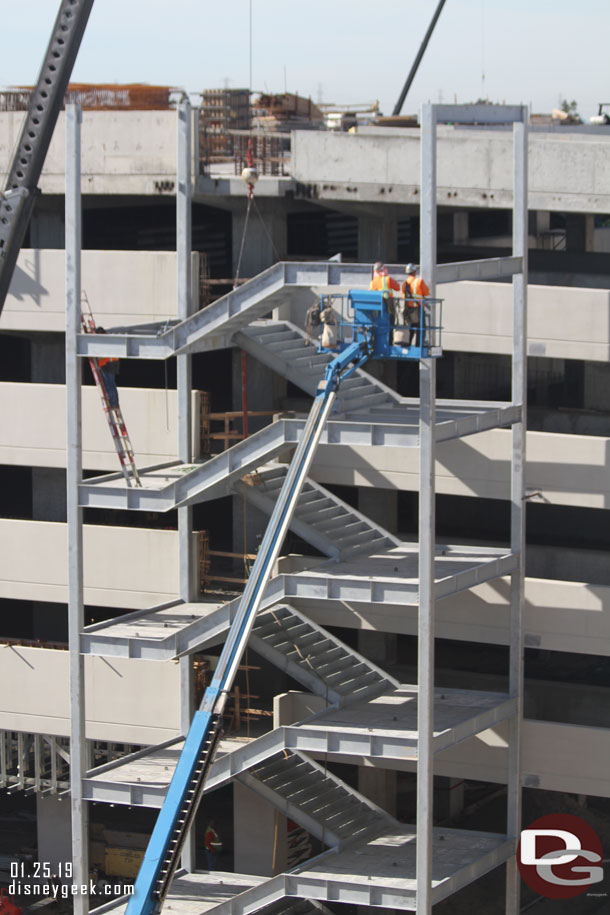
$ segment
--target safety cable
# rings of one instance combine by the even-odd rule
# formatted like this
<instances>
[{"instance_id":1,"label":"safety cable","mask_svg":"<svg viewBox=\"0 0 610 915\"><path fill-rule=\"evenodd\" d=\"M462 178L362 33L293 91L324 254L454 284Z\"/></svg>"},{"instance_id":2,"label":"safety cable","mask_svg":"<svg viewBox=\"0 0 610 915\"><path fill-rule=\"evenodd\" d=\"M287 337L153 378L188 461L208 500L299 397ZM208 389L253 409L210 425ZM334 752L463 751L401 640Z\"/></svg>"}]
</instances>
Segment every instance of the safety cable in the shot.
<instances>
[{"instance_id":1,"label":"safety cable","mask_svg":"<svg viewBox=\"0 0 610 915\"><path fill-rule=\"evenodd\" d=\"M233 289L236 289L238 284L240 270L244 248L244 246L247 230L250 211L254 197L249 194L245 219L240 248Z\"/></svg>"}]
</instances>

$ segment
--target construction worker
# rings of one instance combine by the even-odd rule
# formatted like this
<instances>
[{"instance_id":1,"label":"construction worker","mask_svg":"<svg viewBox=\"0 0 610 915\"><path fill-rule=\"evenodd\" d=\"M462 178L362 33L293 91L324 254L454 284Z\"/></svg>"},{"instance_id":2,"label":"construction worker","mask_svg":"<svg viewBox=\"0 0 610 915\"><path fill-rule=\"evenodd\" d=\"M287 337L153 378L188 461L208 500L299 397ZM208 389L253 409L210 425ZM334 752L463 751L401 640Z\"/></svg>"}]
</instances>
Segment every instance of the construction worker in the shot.
<instances>
[{"instance_id":1,"label":"construction worker","mask_svg":"<svg viewBox=\"0 0 610 915\"><path fill-rule=\"evenodd\" d=\"M389 274L386 266L381 262L375 262L373 269L373 277L368 288L372 290L388 292L384 298L391 298L394 291L400 292L400 286Z\"/></svg>"},{"instance_id":2,"label":"construction worker","mask_svg":"<svg viewBox=\"0 0 610 915\"><path fill-rule=\"evenodd\" d=\"M218 857L222 850L222 843L216 828L215 820L210 820L206 828L204 836L204 845L207 861L208 871L216 870Z\"/></svg>"},{"instance_id":3,"label":"construction worker","mask_svg":"<svg viewBox=\"0 0 610 915\"><path fill-rule=\"evenodd\" d=\"M116 383L116 376L119 370L119 362L118 358L110 357L103 357L96 360L99 367L110 408L114 410L119 408L119 400L118 391ZM96 327L96 333L101 334L107 333L103 327Z\"/></svg>"},{"instance_id":4,"label":"construction worker","mask_svg":"<svg viewBox=\"0 0 610 915\"><path fill-rule=\"evenodd\" d=\"M321 320L321 304L319 299L317 299L308 310L306 314L306 320L307 342L311 339L317 340L320 334Z\"/></svg>"},{"instance_id":5,"label":"construction worker","mask_svg":"<svg viewBox=\"0 0 610 915\"><path fill-rule=\"evenodd\" d=\"M320 314L320 319L322 327L321 347L325 349L334 350L338 348L338 339L337 320L330 301L327 300L325 305Z\"/></svg>"},{"instance_id":6,"label":"construction worker","mask_svg":"<svg viewBox=\"0 0 610 915\"><path fill-rule=\"evenodd\" d=\"M396 315L395 306L392 300L394 291L400 292L400 285L390 276L386 266L381 262L375 262L373 269L373 277L369 286L370 290L382 291L387 310L389 314L391 326L396 323Z\"/></svg>"},{"instance_id":7,"label":"construction worker","mask_svg":"<svg viewBox=\"0 0 610 915\"><path fill-rule=\"evenodd\" d=\"M411 329L410 340L410 345L417 336L416 345L421 346L422 306L422 300L429 295L429 289L423 279L417 276L417 267L412 262L406 265L406 279L402 286L402 294L405 300L405 312L408 323Z\"/></svg>"}]
</instances>

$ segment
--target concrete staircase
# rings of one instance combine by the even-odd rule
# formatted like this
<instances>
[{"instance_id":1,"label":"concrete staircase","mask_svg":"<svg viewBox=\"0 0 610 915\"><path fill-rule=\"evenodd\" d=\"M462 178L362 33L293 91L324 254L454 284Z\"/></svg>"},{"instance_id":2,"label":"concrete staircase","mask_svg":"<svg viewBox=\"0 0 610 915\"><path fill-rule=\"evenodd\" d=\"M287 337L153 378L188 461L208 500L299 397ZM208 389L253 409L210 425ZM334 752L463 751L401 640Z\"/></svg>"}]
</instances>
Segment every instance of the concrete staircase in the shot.
<instances>
[{"instance_id":1,"label":"concrete staircase","mask_svg":"<svg viewBox=\"0 0 610 915\"><path fill-rule=\"evenodd\" d=\"M234 342L261 362L299 387L308 394L314 395L319 382L324 376L326 366L333 358L333 353L317 353L317 343L309 342L305 332L289 321L254 321L234 334ZM344 413L365 410L370 407L401 402L396 392L360 368L349 378L340 385L334 412Z\"/></svg>"},{"instance_id":2,"label":"concrete staircase","mask_svg":"<svg viewBox=\"0 0 610 915\"><path fill-rule=\"evenodd\" d=\"M233 335L252 321L270 314L289 300L293 303L303 304L303 312L315 299L314 289L367 288L371 277L371 265L324 262L279 262L183 321L145 324L112 329L103 342L83 334L79 338L79 354L97 357L104 355L156 358L165 358L172 354L203 351L232 345Z\"/></svg>"},{"instance_id":3,"label":"concrete staircase","mask_svg":"<svg viewBox=\"0 0 610 915\"><path fill-rule=\"evenodd\" d=\"M360 842L389 829L396 824L394 818L346 784L322 766L303 754L293 752L278 754L238 776L239 780L326 845L337 849L349 843Z\"/></svg>"},{"instance_id":4,"label":"concrete staircase","mask_svg":"<svg viewBox=\"0 0 610 915\"><path fill-rule=\"evenodd\" d=\"M398 686L398 681L325 630L311 621L303 614L286 603L262 613L255 625L249 643L253 650L287 673L314 694L322 696L332 705L345 706L367 699Z\"/></svg>"},{"instance_id":5,"label":"concrete staircase","mask_svg":"<svg viewBox=\"0 0 610 915\"><path fill-rule=\"evenodd\" d=\"M291 523L291 529L301 538L331 558L344 559L360 554L366 555L400 545L399 539L366 517L319 484L308 478L299 497L296 510ZM286 475L287 467L281 464L272 464L258 469L257 473L250 475L245 491L249 502L270 516ZM243 490L241 483L234 488L240 495Z\"/></svg>"}]
</instances>

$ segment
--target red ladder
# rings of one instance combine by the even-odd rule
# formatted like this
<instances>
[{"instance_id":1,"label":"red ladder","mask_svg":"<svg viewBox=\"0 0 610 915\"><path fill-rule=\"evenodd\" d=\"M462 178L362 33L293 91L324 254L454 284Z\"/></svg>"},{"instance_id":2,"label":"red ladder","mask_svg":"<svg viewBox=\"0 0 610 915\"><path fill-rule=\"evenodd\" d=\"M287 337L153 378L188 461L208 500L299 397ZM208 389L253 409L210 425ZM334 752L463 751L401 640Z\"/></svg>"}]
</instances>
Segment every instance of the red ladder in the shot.
<instances>
[{"instance_id":1,"label":"red ladder","mask_svg":"<svg viewBox=\"0 0 610 915\"><path fill-rule=\"evenodd\" d=\"M112 407L110 403L103 377L97 359L90 357L89 362L95 382L99 390L105 415L111 432L114 444L120 463L122 472L129 486L134 485L142 486L138 473L133 450L122 414L120 406ZM97 329L95 323L86 294L83 294L82 301L88 311L81 310L81 325L85 333L96 333Z\"/></svg>"}]
</instances>

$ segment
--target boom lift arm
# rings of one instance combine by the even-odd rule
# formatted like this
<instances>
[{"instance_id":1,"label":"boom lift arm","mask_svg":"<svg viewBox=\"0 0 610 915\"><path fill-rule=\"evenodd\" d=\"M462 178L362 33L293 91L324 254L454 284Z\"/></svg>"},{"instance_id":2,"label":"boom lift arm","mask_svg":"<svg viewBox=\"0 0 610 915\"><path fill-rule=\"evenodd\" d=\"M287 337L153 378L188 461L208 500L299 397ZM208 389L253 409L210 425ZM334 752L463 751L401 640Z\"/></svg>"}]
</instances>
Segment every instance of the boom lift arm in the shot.
<instances>
[{"instance_id":1,"label":"boom lift arm","mask_svg":"<svg viewBox=\"0 0 610 915\"><path fill-rule=\"evenodd\" d=\"M6 187L0 198L0 313L3 307L36 197L40 192L37 186L71 74L94 0L62 0L36 86L32 94L18 144L10 168Z\"/></svg>"},{"instance_id":2,"label":"boom lift arm","mask_svg":"<svg viewBox=\"0 0 610 915\"><path fill-rule=\"evenodd\" d=\"M160 909L173 877L188 830L195 816L219 738L221 718L268 582L318 445L327 418L331 410L340 381L350 375L370 357L365 342L353 342L330 363L321 382L245 588L235 620L232 624L212 681L193 720L164 802L158 817L127 908L127 915L150 915Z\"/></svg>"},{"instance_id":3,"label":"boom lift arm","mask_svg":"<svg viewBox=\"0 0 610 915\"><path fill-rule=\"evenodd\" d=\"M337 354L327 366L269 522L236 614L220 656L213 678L193 719L164 802L159 814L134 887L134 894L129 901L126 915L152 915L160 910L173 878L187 833L195 817L220 734L222 715L269 579L317 449L324 426L332 408L340 382L348 377L369 359L418 359L440 356L440 300L427 298L419 301L422 310L420 340L416 345L394 344L393 337L398 328L397 304L414 301L399 299L390 300L380 291L353 290L347 295L323 295L323 301L333 309L340 302L339 338L334 345Z\"/></svg>"}]
</instances>

